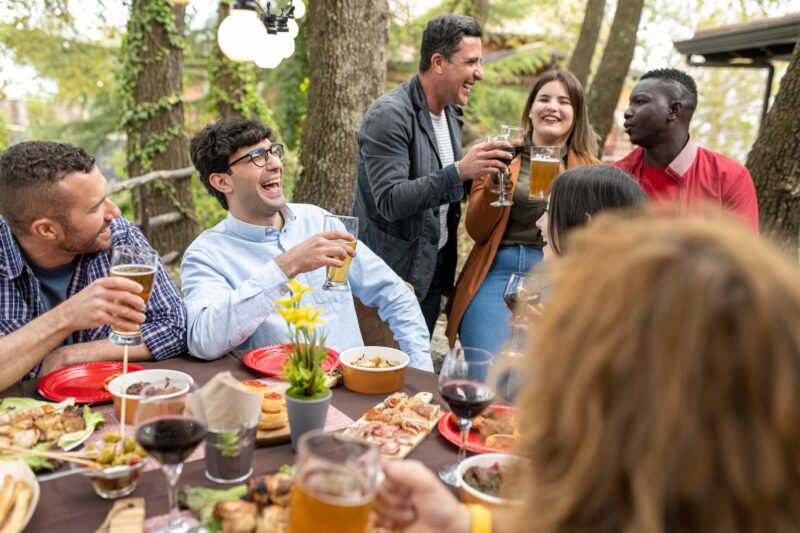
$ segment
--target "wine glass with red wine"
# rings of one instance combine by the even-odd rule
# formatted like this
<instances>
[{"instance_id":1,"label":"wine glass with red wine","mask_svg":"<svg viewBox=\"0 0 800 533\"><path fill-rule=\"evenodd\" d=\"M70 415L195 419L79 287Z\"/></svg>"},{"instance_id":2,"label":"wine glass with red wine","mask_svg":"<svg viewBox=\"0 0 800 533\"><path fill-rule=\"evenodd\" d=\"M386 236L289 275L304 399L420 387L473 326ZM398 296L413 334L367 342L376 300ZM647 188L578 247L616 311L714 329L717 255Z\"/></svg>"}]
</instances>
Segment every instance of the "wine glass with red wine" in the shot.
<instances>
[{"instance_id":1,"label":"wine glass with red wine","mask_svg":"<svg viewBox=\"0 0 800 533\"><path fill-rule=\"evenodd\" d=\"M439 376L438 387L441 395L459 421L461 441L457 463L442 468L439 472L439 477L447 484L454 486L459 484L457 467L465 458L466 450L465 445L474 418L486 409L493 401L495 393L491 380L491 370L493 363L493 356L490 352L478 348L460 347L454 349L446 356Z\"/></svg>"},{"instance_id":2,"label":"wine glass with red wine","mask_svg":"<svg viewBox=\"0 0 800 533\"><path fill-rule=\"evenodd\" d=\"M136 410L136 440L149 454L159 462L167 479L170 514L169 521L164 531L171 533L194 531L195 526L182 518L179 511L177 486L183 467L184 462L204 439L207 431L205 412L193 384L172 382L175 389L186 392L165 394L161 390L148 386L143 391Z\"/></svg>"}]
</instances>

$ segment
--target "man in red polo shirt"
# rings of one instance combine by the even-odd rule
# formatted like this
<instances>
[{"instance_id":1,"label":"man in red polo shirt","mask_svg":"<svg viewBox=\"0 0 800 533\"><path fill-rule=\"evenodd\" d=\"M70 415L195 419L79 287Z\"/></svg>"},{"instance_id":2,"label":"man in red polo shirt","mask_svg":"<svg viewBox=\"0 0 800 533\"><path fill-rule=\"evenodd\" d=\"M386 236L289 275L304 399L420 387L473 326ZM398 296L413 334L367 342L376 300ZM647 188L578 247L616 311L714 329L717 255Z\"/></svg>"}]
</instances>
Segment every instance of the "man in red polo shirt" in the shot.
<instances>
[{"instance_id":1,"label":"man in red polo shirt","mask_svg":"<svg viewBox=\"0 0 800 533\"><path fill-rule=\"evenodd\" d=\"M757 232L758 228L758 207L752 177L745 167L729 158L701 147L694 142L689 133L689 125L697 103L697 89L694 79L686 73L675 69L657 69L645 73L630 95L629 106L624 115L624 126L632 142L639 147L626 157L611 164L630 173L638 180L650 199L663 202L677 202L683 211L698 203L715 203L738 216Z\"/></svg>"}]
</instances>

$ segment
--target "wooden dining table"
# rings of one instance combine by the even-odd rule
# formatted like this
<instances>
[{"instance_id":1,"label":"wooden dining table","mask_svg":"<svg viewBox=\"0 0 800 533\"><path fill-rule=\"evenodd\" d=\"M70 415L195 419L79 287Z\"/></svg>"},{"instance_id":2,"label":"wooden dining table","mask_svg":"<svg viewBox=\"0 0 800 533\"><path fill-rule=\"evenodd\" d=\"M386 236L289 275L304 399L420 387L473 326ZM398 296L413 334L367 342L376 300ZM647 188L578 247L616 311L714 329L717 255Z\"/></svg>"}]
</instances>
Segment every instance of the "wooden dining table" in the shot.
<instances>
[{"instance_id":1,"label":"wooden dining table","mask_svg":"<svg viewBox=\"0 0 800 533\"><path fill-rule=\"evenodd\" d=\"M96 495L88 479L79 474L40 482L41 495L37 508L26 530L32 532L42 531L63 533L95 531L103 522L114 501L102 499ZM157 362L141 363L148 368L166 368L189 373L201 386L219 372L230 371L237 379L251 379L264 377L242 364L242 353L233 352L211 362L187 357L180 357ZM168 513L165 476L158 469L142 473L136 491L130 496L145 498L147 518ZM436 470L457 460L457 449L434 429L409 456ZM332 406L355 420L387 395L369 395L352 392L340 386L333 389ZM294 463L295 455L289 443L255 449L253 465L255 475L273 472L283 465ZM433 392L435 401L446 410L446 404L439 395L437 389L437 375L408 367L403 391L411 395L421 392ZM186 462L179 486L190 485L224 489L232 486L212 483L205 476L205 460ZM35 382L14 385L2 393L0 397L30 395L35 389Z\"/></svg>"}]
</instances>

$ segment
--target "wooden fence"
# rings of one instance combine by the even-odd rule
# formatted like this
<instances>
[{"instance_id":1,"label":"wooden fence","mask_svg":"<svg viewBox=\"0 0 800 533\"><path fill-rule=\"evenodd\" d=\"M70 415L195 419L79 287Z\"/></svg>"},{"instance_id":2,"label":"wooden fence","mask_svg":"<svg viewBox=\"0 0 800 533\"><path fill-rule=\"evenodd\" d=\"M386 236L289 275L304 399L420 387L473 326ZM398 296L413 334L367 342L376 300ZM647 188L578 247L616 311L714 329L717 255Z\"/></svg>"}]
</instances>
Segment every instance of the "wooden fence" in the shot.
<instances>
[{"instance_id":1,"label":"wooden fence","mask_svg":"<svg viewBox=\"0 0 800 533\"><path fill-rule=\"evenodd\" d=\"M109 194L129 190L136 195L137 212L135 213L137 225L147 238L151 229L181 221L185 216L182 212L175 211L150 217L147 212L147 199L144 186L159 179L168 180L188 179L197 172L193 166L180 169L163 171L155 171L126 180L113 183L109 187ZM162 256L163 264L168 264L177 259L179 255L178 251L173 250Z\"/></svg>"}]
</instances>

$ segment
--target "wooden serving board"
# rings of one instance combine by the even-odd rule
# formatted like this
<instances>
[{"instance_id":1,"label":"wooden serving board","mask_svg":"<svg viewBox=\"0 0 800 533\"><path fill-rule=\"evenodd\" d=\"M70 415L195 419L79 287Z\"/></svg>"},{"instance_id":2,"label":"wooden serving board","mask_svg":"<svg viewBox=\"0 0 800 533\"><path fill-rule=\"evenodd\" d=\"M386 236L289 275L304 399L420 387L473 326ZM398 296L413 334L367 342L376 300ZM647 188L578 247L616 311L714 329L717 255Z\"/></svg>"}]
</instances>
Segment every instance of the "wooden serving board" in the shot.
<instances>
[{"instance_id":1,"label":"wooden serving board","mask_svg":"<svg viewBox=\"0 0 800 533\"><path fill-rule=\"evenodd\" d=\"M391 447L388 451L384 446L385 440L380 437L380 431L373 436L364 438L359 431L359 427L363 427L371 423L364 415L343 432L343 436L358 440L366 440L380 446L382 455L386 458L393 459L401 459L407 457L432 431L437 424L441 414L441 409L437 406L433 406L435 409L434 413L429 419L417 418L412 419L422 428L412 437L406 437L395 453ZM434 395L428 392L421 392L412 397L408 397L408 401L414 398L426 404L430 404ZM382 402L376 405L376 409L392 409L385 408L385 403ZM397 424L384 424L388 427L398 427ZM387 440L395 440L391 438Z\"/></svg>"},{"instance_id":2,"label":"wooden serving board","mask_svg":"<svg viewBox=\"0 0 800 533\"><path fill-rule=\"evenodd\" d=\"M291 440L290 428L288 425L280 429L268 431L258 430L256 436L256 447L269 446L285 443Z\"/></svg>"}]
</instances>

